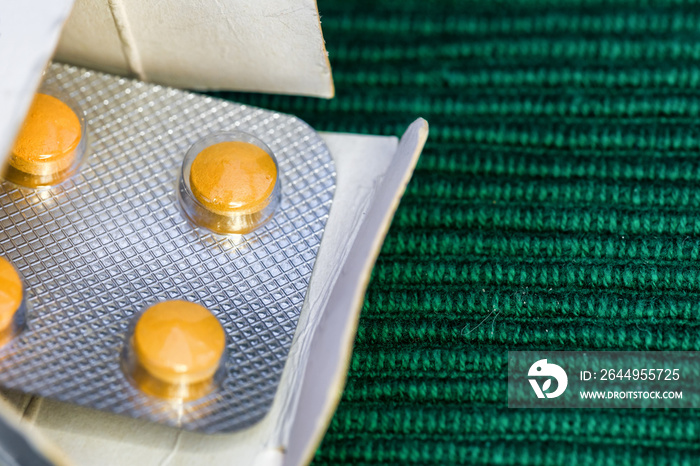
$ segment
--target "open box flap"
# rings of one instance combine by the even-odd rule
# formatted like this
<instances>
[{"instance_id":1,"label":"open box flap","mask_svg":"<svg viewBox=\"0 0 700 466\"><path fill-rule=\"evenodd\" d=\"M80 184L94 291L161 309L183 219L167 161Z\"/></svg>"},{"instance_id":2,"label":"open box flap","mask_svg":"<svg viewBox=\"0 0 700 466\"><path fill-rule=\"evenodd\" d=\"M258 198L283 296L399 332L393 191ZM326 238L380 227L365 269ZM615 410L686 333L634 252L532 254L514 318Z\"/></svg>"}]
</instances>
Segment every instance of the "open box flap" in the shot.
<instances>
[{"instance_id":1,"label":"open box flap","mask_svg":"<svg viewBox=\"0 0 700 466\"><path fill-rule=\"evenodd\" d=\"M65 26L56 53L58 61L113 73L138 77L142 80L189 89L223 89L313 96L331 98L334 93L331 71L320 26L320 19L315 0L268 0L252 2L247 0L161 0L77 0L74 9Z\"/></svg>"},{"instance_id":2,"label":"open box flap","mask_svg":"<svg viewBox=\"0 0 700 466\"><path fill-rule=\"evenodd\" d=\"M0 149L0 166L2 166L31 102L33 96L40 83L43 72L56 46L61 29L71 10L73 0L24 0L20 1L0 1L0 69L2 73L0 77Z\"/></svg>"}]
</instances>

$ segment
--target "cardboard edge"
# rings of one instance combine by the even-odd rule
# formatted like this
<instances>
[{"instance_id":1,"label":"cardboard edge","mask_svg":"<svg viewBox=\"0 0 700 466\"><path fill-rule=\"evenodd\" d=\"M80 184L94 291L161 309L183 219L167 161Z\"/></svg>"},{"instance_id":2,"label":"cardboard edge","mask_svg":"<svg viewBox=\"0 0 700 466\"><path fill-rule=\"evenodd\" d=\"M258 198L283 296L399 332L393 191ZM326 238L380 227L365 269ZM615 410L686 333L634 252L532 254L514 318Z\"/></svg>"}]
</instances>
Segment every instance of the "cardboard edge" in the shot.
<instances>
[{"instance_id":1,"label":"cardboard edge","mask_svg":"<svg viewBox=\"0 0 700 466\"><path fill-rule=\"evenodd\" d=\"M428 122L420 118L411 124L402 137L392 160L392 170L387 173L351 249L351 254L341 270L340 278L331 293L324 315L311 344L311 354L316 356L309 360L302 384L301 394L297 407L298 415L294 421L289 445L282 464L288 466L310 463L329 425L342 394L345 383L362 304L373 266L377 258L400 200L411 177L428 136Z\"/></svg>"},{"instance_id":2,"label":"cardboard edge","mask_svg":"<svg viewBox=\"0 0 700 466\"><path fill-rule=\"evenodd\" d=\"M59 448L44 438L35 427L20 420L15 409L4 399L0 398L0 451L5 451L15 460L17 465L58 466L69 466L69 461Z\"/></svg>"},{"instance_id":3,"label":"cardboard edge","mask_svg":"<svg viewBox=\"0 0 700 466\"><path fill-rule=\"evenodd\" d=\"M329 57L329 53L326 47L325 42L325 37L323 34L321 16L318 4L318 0L314 0L316 7L316 18L318 27L321 35L322 41L321 48L322 53L325 58L326 65L328 70L328 89L318 96L323 98L330 99L335 98L335 88L332 71L332 68Z\"/></svg>"}]
</instances>

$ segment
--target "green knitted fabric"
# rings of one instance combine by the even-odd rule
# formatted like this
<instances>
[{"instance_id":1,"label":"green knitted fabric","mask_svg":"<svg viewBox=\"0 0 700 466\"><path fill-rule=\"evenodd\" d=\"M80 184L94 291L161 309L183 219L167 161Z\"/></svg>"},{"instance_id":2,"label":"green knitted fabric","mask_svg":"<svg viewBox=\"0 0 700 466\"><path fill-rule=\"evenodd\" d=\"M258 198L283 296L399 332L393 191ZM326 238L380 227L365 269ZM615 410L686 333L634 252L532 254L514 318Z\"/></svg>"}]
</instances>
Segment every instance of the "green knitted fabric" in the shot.
<instances>
[{"instance_id":1,"label":"green knitted fabric","mask_svg":"<svg viewBox=\"0 0 700 466\"><path fill-rule=\"evenodd\" d=\"M299 115L319 130L399 135L416 116L428 119L431 135L384 245L367 292L343 398L315 458L315 465L394 464L594 465L700 464L700 413L690 410L509 410L506 406L506 355L508 349L599 349L700 350L700 6L697 1L585 0L444 1L426 0L320 0L319 5L337 90L334 100L227 93L228 98Z\"/></svg>"}]
</instances>

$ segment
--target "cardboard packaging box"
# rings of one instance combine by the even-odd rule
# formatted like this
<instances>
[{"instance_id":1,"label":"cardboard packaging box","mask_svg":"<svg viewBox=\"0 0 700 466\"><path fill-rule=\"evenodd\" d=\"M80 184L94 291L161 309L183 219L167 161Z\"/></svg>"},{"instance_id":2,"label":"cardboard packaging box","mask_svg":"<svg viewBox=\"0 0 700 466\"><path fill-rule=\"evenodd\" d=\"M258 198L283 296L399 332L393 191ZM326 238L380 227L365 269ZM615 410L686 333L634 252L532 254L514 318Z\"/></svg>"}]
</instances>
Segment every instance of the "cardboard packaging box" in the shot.
<instances>
[{"instance_id":1,"label":"cardboard packaging box","mask_svg":"<svg viewBox=\"0 0 700 466\"><path fill-rule=\"evenodd\" d=\"M309 462L327 427L342 392L363 297L373 265L396 208L427 137L427 122L418 118L401 138L322 133L336 164L337 182L335 197L284 372L268 416L251 428L231 434L207 435L189 432L12 391L4 391L0 427L0 458L8 464L186 464L297 465ZM5 39L0 45L0 67L7 71L0 80L0 94L6 105L0 107L0 154L7 154L50 59L180 87L202 89L232 89L332 97L333 85L315 2L278 0L258 2L232 1L78 0L71 14L71 0L35 0L0 4L0 32Z\"/></svg>"}]
</instances>

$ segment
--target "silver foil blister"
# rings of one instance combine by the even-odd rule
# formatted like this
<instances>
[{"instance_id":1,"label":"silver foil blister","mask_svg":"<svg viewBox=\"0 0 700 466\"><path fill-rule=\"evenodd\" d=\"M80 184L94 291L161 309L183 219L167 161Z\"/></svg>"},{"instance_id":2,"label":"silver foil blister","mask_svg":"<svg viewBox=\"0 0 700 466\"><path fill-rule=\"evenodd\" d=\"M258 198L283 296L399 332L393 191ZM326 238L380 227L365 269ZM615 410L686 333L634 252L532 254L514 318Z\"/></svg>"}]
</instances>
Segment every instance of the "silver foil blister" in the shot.
<instances>
[{"instance_id":1,"label":"silver foil blister","mask_svg":"<svg viewBox=\"0 0 700 466\"><path fill-rule=\"evenodd\" d=\"M271 405L293 337L335 190L335 168L327 147L314 130L296 117L159 86L54 63L47 72L46 83L60 87L83 106L88 124L89 152L78 174L58 186L37 190L19 188L4 181L0 186L0 253L22 272L31 309L23 332L0 351L0 386L94 408L206 433L229 432L249 426L262 418ZM273 219L259 230L243 236L218 237L189 223L180 212L176 189L184 153L195 141L209 133L226 130L241 130L260 138L274 151L279 163L283 199ZM165 299L185 299L202 304L217 316L228 335L226 375L219 390L198 400L178 404L149 397L130 384L120 367L120 352L132 317L149 305Z\"/></svg>"}]
</instances>

